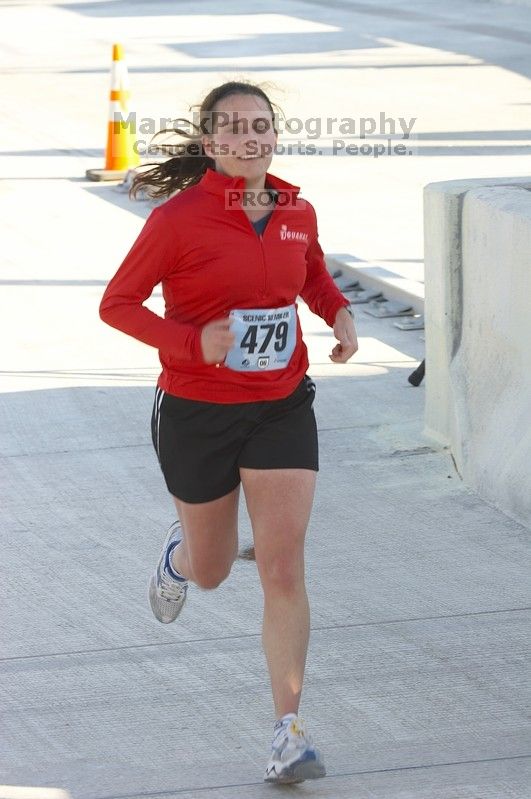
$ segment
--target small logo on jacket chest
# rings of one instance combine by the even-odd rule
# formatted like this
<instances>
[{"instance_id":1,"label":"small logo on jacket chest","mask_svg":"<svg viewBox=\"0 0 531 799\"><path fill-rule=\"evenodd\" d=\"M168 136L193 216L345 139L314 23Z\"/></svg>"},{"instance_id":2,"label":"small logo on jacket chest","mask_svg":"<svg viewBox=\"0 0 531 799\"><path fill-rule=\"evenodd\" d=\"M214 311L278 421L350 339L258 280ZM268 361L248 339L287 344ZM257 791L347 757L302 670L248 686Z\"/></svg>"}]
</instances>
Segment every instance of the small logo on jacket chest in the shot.
<instances>
[{"instance_id":1,"label":"small logo on jacket chest","mask_svg":"<svg viewBox=\"0 0 531 799\"><path fill-rule=\"evenodd\" d=\"M282 224L280 230L280 236L281 240L294 240L299 241L308 242L308 233L299 231L293 231L288 229L286 224Z\"/></svg>"}]
</instances>

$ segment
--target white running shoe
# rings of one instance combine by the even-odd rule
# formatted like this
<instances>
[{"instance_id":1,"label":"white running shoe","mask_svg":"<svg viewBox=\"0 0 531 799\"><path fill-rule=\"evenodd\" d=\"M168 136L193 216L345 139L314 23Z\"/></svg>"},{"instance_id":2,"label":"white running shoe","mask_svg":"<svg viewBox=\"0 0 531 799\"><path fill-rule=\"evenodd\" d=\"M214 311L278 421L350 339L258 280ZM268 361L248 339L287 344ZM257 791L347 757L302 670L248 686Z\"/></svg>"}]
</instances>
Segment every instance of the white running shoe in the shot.
<instances>
[{"instance_id":1,"label":"white running shoe","mask_svg":"<svg viewBox=\"0 0 531 799\"><path fill-rule=\"evenodd\" d=\"M180 522L176 521L171 526L163 546L160 558L149 584L149 601L154 616L162 623L169 623L174 621L182 610L186 597L188 585L188 581L174 579L167 570L166 565L168 549L182 540L182 535Z\"/></svg>"},{"instance_id":2,"label":"white running shoe","mask_svg":"<svg viewBox=\"0 0 531 799\"><path fill-rule=\"evenodd\" d=\"M306 731L304 721L294 714L289 714L275 724L271 756L266 768L264 781L278 783L289 783L300 782L307 779L314 779L324 777L326 773L325 767L321 754L314 746L312 740Z\"/></svg>"}]
</instances>

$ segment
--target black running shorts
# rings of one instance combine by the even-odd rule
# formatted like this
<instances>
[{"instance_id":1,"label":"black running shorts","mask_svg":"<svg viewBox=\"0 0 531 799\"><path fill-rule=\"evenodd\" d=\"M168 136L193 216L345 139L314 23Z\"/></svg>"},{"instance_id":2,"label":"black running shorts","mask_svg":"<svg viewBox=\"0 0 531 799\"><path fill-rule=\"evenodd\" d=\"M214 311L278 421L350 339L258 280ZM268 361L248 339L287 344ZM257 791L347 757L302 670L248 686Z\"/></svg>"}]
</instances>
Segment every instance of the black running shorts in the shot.
<instances>
[{"instance_id":1,"label":"black running shorts","mask_svg":"<svg viewBox=\"0 0 531 799\"><path fill-rule=\"evenodd\" d=\"M189 503L208 502L226 495L236 488L240 481L239 467L257 469L300 468L318 471L318 447L316 423L313 408L316 384L306 375L291 395L280 400L227 404L190 400L171 395L156 387L151 426L153 443L168 490L175 497Z\"/></svg>"}]
</instances>

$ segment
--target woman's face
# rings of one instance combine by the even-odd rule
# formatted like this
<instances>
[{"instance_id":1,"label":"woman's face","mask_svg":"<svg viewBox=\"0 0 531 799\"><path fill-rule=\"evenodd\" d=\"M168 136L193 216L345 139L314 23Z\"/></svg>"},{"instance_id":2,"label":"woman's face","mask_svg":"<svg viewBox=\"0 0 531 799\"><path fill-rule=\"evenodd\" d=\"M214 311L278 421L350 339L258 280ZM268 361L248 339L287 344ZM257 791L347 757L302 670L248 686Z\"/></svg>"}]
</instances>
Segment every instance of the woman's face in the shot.
<instances>
[{"instance_id":1,"label":"woman's face","mask_svg":"<svg viewBox=\"0 0 531 799\"><path fill-rule=\"evenodd\" d=\"M260 96L239 94L227 97L217 102L212 113L212 133L201 138L206 153L216 161L216 170L232 177L241 176L245 178L248 185L260 185L271 163L277 139L277 135L274 129L272 116L267 104Z\"/></svg>"}]
</instances>

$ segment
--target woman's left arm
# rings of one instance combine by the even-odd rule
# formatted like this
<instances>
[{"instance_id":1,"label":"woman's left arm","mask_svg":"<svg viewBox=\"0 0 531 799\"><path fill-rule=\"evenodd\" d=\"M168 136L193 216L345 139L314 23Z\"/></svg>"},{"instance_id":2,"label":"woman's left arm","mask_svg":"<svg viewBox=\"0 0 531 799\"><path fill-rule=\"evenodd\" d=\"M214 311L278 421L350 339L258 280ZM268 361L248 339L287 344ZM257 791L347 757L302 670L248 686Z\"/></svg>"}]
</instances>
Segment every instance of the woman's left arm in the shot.
<instances>
[{"instance_id":1,"label":"woman's left arm","mask_svg":"<svg viewBox=\"0 0 531 799\"><path fill-rule=\"evenodd\" d=\"M344 363L350 359L358 350L358 342L353 319L349 311L345 306L338 310L333 328L335 337L338 341L329 356L332 361L336 363Z\"/></svg>"},{"instance_id":2,"label":"woman's left arm","mask_svg":"<svg viewBox=\"0 0 531 799\"><path fill-rule=\"evenodd\" d=\"M317 227L315 213L312 207L308 204L313 216L313 225L314 231L306 254L307 268L307 275L305 283L300 295L307 304L312 312L318 315L334 330L334 334L339 343L333 349L329 357L335 363L345 363L358 350L358 343L353 319L349 310L350 304L346 297L339 291L327 269L324 254L318 240Z\"/></svg>"}]
</instances>

